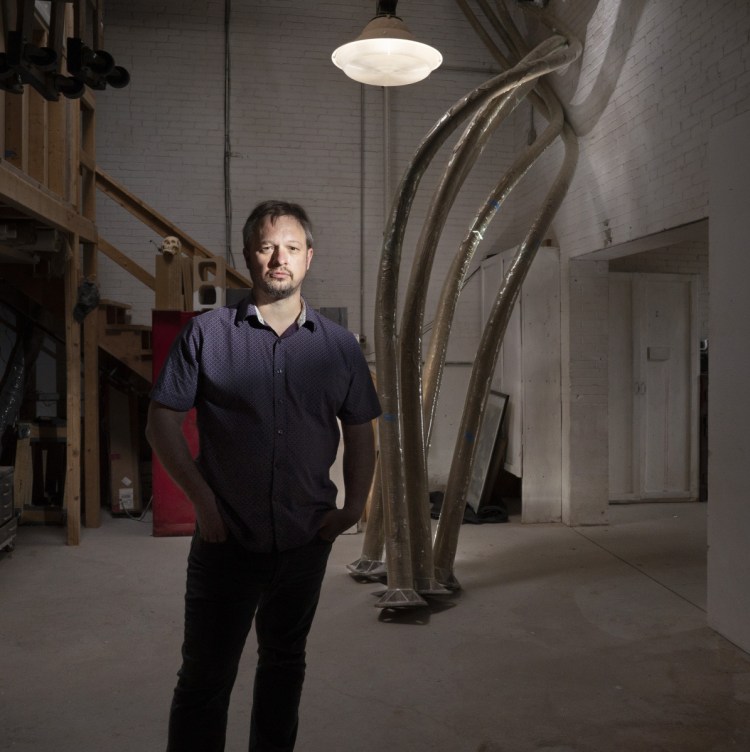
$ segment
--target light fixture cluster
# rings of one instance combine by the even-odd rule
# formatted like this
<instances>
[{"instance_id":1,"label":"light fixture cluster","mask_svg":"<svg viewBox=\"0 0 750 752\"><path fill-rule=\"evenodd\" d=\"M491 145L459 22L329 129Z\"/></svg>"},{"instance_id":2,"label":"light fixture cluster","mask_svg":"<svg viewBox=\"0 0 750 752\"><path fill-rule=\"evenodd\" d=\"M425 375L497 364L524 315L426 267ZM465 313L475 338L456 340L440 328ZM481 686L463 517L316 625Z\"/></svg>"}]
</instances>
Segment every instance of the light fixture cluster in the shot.
<instances>
[{"instance_id":1,"label":"light fixture cluster","mask_svg":"<svg viewBox=\"0 0 750 752\"><path fill-rule=\"evenodd\" d=\"M67 68L70 75L59 73L59 64L61 56L57 50L51 47L40 47L25 41L21 33L17 31L9 31L7 38L6 51L0 54L0 89L13 93L22 94L25 84L30 84L47 100L56 101L60 94L70 99L80 98L88 85L91 89L104 90L107 85L120 89L129 83L130 75L126 69L116 65L111 54L103 50L93 50L86 46L81 39L73 37L67 38Z\"/></svg>"},{"instance_id":2,"label":"light fixture cluster","mask_svg":"<svg viewBox=\"0 0 750 752\"><path fill-rule=\"evenodd\" d=\"M397 86L411 84L424 79L442 63L442 56L438 50L415 39L402 19L396 15L397 0L378 0L375 17L369 22L357 39L336 49L332 56L333 63L349 77L361 83L380 86Z\"/></svg>"}]
</instances>

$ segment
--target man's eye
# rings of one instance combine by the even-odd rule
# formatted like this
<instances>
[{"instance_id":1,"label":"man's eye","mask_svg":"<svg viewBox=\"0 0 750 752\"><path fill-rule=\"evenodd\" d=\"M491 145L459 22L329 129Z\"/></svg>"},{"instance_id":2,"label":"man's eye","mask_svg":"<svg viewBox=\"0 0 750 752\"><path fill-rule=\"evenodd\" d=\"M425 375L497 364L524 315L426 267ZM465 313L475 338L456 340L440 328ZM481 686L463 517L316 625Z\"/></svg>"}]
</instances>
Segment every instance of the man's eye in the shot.
<instances>
[{"instance_id":1,"label":"man's eye","mask_svg":"<svg viewBox=\"0 0 750 752\"><path fill-rule=\"evenodd\" d=\"M272 245L265 244L261 246L261 252L266 253L272 252L274 250Z\"/></svg>"}]
</instances>

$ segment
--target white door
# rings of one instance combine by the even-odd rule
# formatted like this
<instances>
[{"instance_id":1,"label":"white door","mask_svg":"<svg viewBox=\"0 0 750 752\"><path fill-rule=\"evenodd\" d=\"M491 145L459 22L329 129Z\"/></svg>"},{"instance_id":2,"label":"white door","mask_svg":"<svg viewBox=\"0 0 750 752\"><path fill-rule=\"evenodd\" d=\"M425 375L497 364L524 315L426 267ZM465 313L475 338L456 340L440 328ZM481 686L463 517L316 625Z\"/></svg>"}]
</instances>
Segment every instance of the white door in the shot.
<instances>
[{"instance_id":1,"label":"white door","mask_svg":"<svg viewBox=\"0 0 750 752\"><path fill-rule=\"evenodd\" d=\"M612 273L610 278L609 355L609 463L610 501L657 499L697 499L698 393L697 279L690 275L640 274Z\"/></svg>"}]
</instances>

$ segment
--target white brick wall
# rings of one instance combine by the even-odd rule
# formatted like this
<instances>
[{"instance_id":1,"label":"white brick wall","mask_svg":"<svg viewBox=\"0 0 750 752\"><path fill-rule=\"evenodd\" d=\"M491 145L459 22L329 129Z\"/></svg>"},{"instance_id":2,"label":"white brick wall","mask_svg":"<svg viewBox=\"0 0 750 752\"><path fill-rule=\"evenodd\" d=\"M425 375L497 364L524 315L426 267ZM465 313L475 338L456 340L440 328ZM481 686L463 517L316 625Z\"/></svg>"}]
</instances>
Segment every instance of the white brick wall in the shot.
<instances>
[{"instance_id":1,"label":"white brick wall","mask_svg":"<svg viewBox=\"0 0 750 752\"><path fill-rule=\"evenodd\" d=\"M373 310L384 219L390 207L384 199L384 167L390 168L389 198L422 137L448 106L487 77L474 71L494 64L453 0L412 0L399 8L415 35L440 47L446 64L419 86L390 90L388 118L384 118L383 91L354 84L330 64L330 51L359 33L373 9L341 0L232 3L231 29L230 191L233 213L230 237L226 238L224 209L224 2L133 1L108 5L106 46L133 75L129 88L97 94L98 160L103 169L216 253L222 254L228 241L242 269L240 229L248 211L257 201L274 196L299 201L308 208L316 228L316 256L304 292L314 306L346 306L351 329L365 334L372 350ZM750 4L743 0L590 1L551 0L550 10L570 25L586 46L582 59L552 79L579 134L581 152L575 179L549 235L561 249L564 270L571 258L708 216L706 153L709 129L750 109ZM597 293L607 275L595 264L593 279L579 267L563 288L563 306L571 305L564 367L568 380L567 420L571 438L588 425L604 431L600 398L606 394L606 364L597 327L603 304ZM527 138L530 108L525 103L495 137L454 207L440 245L429 290L426 319L429 323L448 262L489 190ZM495 222L479 254L515 246L523 236L563 156L557 145L531 170ZM104 199L97 207L101 234L151 271L157 238ZM149 321L153 295L112 264L102 260L102 295L134 304L134 321ZM602 451L593 439L567 448L575 477L566 479L584 510L602 484L601 469L583 450ZM401 270L402 296L425 209L457 133L425 175L406 234ZM458 313L448 358L461 362L472 360L480 329L476 300L466 295ZM670 265L670 271L687 270L688 258L663 258L658 251L637 263ZM384 158L384 122L389 122L390 153ZM538 40L548 32L529 22L530 35ZM443 441L453 445L449 419ZM545 126L537 114L536 131Z\"/></svg>"},{"instance_id":2,"label":"white brick wall","mask_svg":"<svg viewBox=\"0 0 750 752\"><path fill-rule=\"evenodd\" d=\"M332 65L329 55L336 46L354 38L373 11L341 2L313 4L297 0L281 3L250 2L233 5L231 23L231 194L233 217L230 242L238 268L245 269L241 257L241 227L252 205L272 196L298 201L308 209L315 225L317 254L304 292L314 306L347 306L351 328L372 337L374 296L386 207L383 202L383 92L367 87L360 107L361 88ZM223 165L224 139L223 80L224 56L223 3L154 4L136 0L126 6L117 4L108 9L107 46L133 74L129 88L100 94L98 158L102 168L215 252L223 255L225 244ZM456 99L485 79L471 70L492 63L454 3L444 0L438 3L414 2L403 13L414 34L440 47L446 64L462 70L441 70L418 87L390 91L391 196L404 168L426 131ZM443 273L468 224L513 146L507 138L492 141L485 167L470 179L477 186L461 195L438 253L426 319L430 320ZM150 270L157 237L140 228L104 199L98 206L101 234ZM134 320L147 320L151 305L148 292L110 265L103 263L103 294L134 301ZM405 243L401 277L403 290L408 279L413 249L420 230L420 213L428 203L432 185L450 153L448 144L425 177ZM360 256L364 257L364 291L360 291ZM468 316L474 322L475 306L470 306ZM461 346L457 357L469 357Z\"/></svg>"},{"instance_id":3,"label":"white brick wall","mask_svg":"<svg viewBox=\"0 0 750 752\"><path fill-rule=\"evenodd\" d=\"M563 75L551 78L580 137L581 154L574 182L553 227L563 253L579 255L706 217L709 211L706 155L709 129L750 109L750 3L740 0L712 3L701 0L661 0L657 2L602 0L597 3L572 3L567 0L552 0L549 9L571 25L585 45L584 56ZM554 169L560 158L559 149L550 155L525 188L538 198L545 170ZM517 234L526 225L533 201L522 193L516 196Z\"/></svg>"},{"instance_id":4,"label":"white brick wall","mask_svg":"<svg viewBox=\"0 0 750 752\"><path fill-rule=\"evenodd\" d=\"M149 205L219 255L224 255L223 136L223 3L190 1L181 3L135 1L127 3L111 3L107 10L106 48L131 72L131 82L126 89L104 91L97 96L97 156L99 165ZM153 274L153 259L161 239L100 193L97 208L97 224L102 235ZM133 322L149 324L154 294L106 259L102 259L100 279L103 296L133 304Z\"/></svg>"}]
</instances>

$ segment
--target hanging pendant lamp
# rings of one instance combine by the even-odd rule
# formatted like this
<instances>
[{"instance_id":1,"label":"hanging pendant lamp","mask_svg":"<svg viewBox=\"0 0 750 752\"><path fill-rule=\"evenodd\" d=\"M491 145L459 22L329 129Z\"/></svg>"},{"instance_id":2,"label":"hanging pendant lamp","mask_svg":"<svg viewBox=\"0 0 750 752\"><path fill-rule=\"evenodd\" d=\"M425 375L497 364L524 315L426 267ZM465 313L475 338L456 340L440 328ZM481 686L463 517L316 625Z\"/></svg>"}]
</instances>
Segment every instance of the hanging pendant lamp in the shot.
<instances>
[{"instance_id":1,"label":"hanging pendant lamp","mask_svg":"<svg viewBox=\"0 0 750 752\"><path fill-rule=\"evenodd\" d=\"M365 84L380 86L397 86L410 84L424 79L442 63L442 56L438 50L426 44L416 41L402 19L395 15L397 0L378 0L376 15L367 25L357 39L336 49L332 56L333 63L352 79Z\"/></svg>"}]
</instances>

